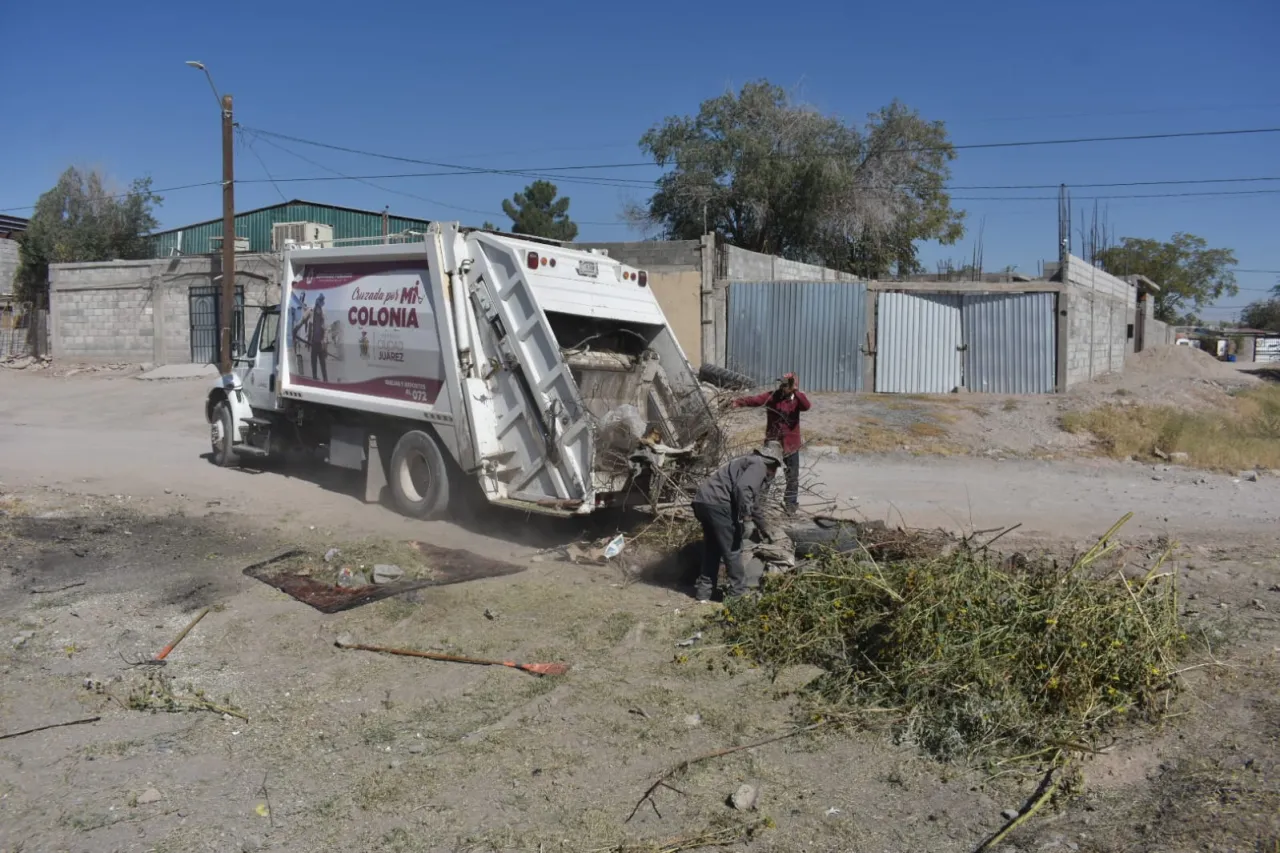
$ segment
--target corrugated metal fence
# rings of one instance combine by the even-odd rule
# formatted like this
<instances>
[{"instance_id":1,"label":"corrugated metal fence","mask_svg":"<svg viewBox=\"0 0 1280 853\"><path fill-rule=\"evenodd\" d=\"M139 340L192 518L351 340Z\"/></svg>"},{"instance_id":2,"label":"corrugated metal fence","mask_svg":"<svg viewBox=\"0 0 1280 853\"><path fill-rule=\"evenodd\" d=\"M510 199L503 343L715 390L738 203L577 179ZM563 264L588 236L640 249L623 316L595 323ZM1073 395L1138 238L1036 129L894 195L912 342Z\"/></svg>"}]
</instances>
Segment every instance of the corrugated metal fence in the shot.
<instances>
[{"instance_id":1,"label":"corrugated metal fence","mask_svg":"<svg viewBox=\"0 0 1280 853\"><path fill-rule=\"evenodd\" d=\"M965 295L961 312L964 342L964 385L972 392L1008 394L1032 394L1051 393L1055 390L1056 355L1055 293L1034 293Z\"/></svg>"},{"instance_id":2,"label":"corrugated metal fence","mask_svg":"<svg viewBox=\"0 0 1280 853\"><path fill-rule=\"evenodd\" d=\"M885 292L878 296L875 391L879 393L950 393L962 383L961 356L962 349L961 296L957 294L935 293L915 294Z\"/></svg>"},{"instance_id":3,"label":"corrugated metal fence","mask_svg":"<svg viewBox=\"0 0 1280 853\"><path fill-rule=\"evenodd\" d=\"M884 291L876 296L875 391L885 393L940 394L962 387L975 392L1005 394L1041 394L1055 391L1057 349L1056 292L973 293ZM815 391L861 391L867 332L867 286L862 283L810 282L735 282L728 289L726 366L766 385L788 370L799 373L805 388Z\"/></svg>"},{"instance_id":4,"label":"corrugated metal fence","mask_svg":"<svg viewBox=\"0 0 1280 853\"><path fill-rule=\"evenodd\" d=\"M862 391L863 345L865 341L866 284L853 282L748 282L728 285L728 331L726 345L726 367L750 376L766 385L785 372L796 371L807 391Z\"/></svg>"},{"instance_id":5,"label":"corrugated metal fence","mask_svg":"<svg viewBox=\"0 0 1280 853\"><path fill-rule=\"evenodd\" d=\"M976 392L1012 394L1050 393L1055 390L1056 354L1055 293L976 294L884 292L877 299L876 391L888 393L948 393L960 387Z\"/></svg>"}]
</instances>

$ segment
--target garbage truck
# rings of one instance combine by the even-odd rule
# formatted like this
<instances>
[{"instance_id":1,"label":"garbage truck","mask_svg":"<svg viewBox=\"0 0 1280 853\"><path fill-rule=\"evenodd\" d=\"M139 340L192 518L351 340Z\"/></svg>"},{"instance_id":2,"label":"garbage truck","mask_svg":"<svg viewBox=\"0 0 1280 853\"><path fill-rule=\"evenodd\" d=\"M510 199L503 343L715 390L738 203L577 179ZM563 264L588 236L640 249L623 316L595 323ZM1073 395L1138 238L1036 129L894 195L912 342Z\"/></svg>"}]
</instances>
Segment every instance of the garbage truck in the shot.
<instances>
[{"instance_id":1,"label":"garbage truck","mask_svg":"<svg viewBox=\"0 0 1280 853\"><path fill-rule=\"evenodd\" d=\"M462 498L553 515L578 515L620 505L659 505L674 498L692 473L719 453L720 434L702 388L649 285L647 271L622 264L603 251L573 249L555 241L434 222L427 231L372 245L288 245L282 255L279 305L264 307L247 346L209 391L205 406L215 464L229 466L305 451L335 466L364 472L366 500L379 501L385 488L399 512L418 518L446 517Z\"/></svg>"}]
</instances>

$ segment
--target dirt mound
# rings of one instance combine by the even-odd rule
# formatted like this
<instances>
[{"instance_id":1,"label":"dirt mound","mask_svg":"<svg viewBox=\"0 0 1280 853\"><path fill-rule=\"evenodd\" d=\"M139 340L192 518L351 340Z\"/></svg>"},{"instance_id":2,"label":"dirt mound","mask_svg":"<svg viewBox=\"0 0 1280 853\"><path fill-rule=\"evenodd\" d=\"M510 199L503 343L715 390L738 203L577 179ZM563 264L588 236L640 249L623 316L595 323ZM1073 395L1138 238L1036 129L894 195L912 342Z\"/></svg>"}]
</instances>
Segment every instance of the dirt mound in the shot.
<instances>
[{"instance_id":1,"label":"dirt mound","mask_svg":"<svg viewBox=\"0 0 1280 853\"><path fill-rule=\"evenodd\" d=\"M1127 359L1125 365L1125 374L1138 378L1181 378L1233 384L1250 384L1253 379L1237 370L1232 364L1223 362L1208 353L1196 348L1184 346L1164 346L1145 350Z\"/></svg>"}]
</instances>

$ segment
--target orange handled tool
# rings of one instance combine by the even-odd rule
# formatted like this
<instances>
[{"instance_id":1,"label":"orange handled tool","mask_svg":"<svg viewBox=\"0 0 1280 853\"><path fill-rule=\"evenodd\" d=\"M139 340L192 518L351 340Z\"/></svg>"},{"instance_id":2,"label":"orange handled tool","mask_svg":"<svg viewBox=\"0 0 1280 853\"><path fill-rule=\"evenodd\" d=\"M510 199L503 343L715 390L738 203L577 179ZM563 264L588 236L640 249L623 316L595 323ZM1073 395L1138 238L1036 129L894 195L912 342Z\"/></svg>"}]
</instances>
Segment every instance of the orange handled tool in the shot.
<instances>
[{"instance_id":1,"label":"orange handled tool","mask_svg":"<svg viewBox=\"0 0 1280 853\"><path fill-rule=\"evenodd\" d=\"M565 675L568 671L570 666L560 663L522 663L464 657L407 649L401 649L335 641L335 645L343 649L363 650L397 655L417 657L440 661L464 663L478 665L503 666L517 669L541 676L546 675Z\"/></svg>"},{"instance_id":2,"label":"orange handled tool","mask_svg":"<svg viewBox=\"0 0 1280 853\"><path fill-rule=\"evenodd\" d=\"M172 651L185 637L210 611L211 607L205 607L194 618L177 636L174 640L160 651L152 660L157 662L164 661Z\"/></svg>"}]
</instances>

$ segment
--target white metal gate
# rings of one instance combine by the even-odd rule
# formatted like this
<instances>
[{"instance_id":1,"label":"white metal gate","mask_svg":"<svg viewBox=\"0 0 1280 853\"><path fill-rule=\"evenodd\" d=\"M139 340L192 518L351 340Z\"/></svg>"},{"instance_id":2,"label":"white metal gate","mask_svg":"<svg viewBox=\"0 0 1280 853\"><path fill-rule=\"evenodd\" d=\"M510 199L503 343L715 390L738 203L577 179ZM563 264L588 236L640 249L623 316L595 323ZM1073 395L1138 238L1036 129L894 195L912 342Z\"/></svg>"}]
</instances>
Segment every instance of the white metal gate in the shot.
<instances>
[{"instance_id":1,"label":"white metal gate","mask_svg":"<svg viewBox=\"0 0 1280 853\"><path fill-rule=\"evenodd\" d=\"M878 298L875 386L876 393L950 393L962 384L962 366L961 295L936 293L914 294L884 292Z\"/></svg>"},{"instance_id":2,"label":"white metal gate","mask_svg":"<svg viewBox=\"0 0 1280 853\"><path fill-rule=\"evenodd\" d=\"M1268 363L1280 362L1280 338L1257 338L1255 341L1255 362Z\"/></svg>"}]
</instances>

